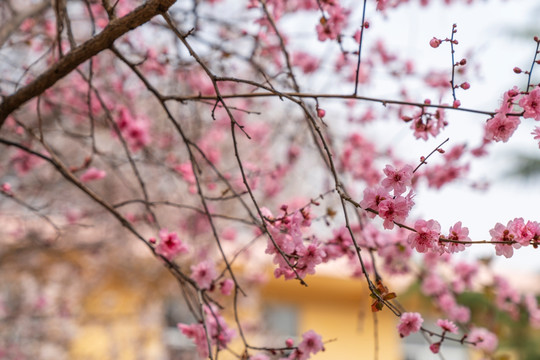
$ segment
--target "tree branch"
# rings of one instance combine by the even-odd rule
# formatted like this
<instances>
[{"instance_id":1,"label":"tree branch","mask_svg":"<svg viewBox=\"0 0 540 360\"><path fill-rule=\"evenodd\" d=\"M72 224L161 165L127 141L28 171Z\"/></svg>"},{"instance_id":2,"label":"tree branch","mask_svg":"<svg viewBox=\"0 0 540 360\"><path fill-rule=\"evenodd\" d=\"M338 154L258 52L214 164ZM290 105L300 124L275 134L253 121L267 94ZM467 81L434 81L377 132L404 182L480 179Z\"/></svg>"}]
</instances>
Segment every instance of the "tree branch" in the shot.
<instances>
[{"instance_id":1,"label":"tree branch","mask_svg":"<svg viewBox=\"0 0 540 360\"><path fill-rule=\"evenodd\" d=\"M111 46L115 40L131 30L147 22L155 16L165 12L177 1L175 0L150 0L127 15L119 19L111 21L103 31L71 51L32 82L11 95L6 97L0 105L0 128L10 114L26 102L35 97L41 94L80 65L92 57Z\"/></svg>"}]
</instances>

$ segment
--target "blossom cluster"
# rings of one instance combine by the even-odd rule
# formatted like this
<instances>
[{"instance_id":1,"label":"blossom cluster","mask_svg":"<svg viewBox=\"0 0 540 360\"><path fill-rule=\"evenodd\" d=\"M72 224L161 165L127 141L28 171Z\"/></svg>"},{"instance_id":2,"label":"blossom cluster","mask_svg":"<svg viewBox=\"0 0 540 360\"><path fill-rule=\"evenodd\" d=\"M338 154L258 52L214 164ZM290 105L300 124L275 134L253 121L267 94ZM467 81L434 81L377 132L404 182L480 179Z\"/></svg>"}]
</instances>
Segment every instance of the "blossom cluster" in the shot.
<instances>
[{"instance_id":1,"label":"blossom cluster","mask_svg":"<svg viewBox=\"0 0 540 360\"><path fill-rule=\"evenodd\" d=\"M494 228L490 230L491 241L496 242L495 247L497 255L508 258L512 257L514 249L518 249L523 246L527 246L532 242L537 243L540 238L540 224L535 221L526 221L522 218L516 218L508 222L506 226L500 223L497 223Z\"/></svg>"},{"instance_id":2,"label":"blossom cluster","mask_svg":"<svg viewBox=\"0 0 540 360\"><path fill-rule=\"evenodd\" d=\"M196 346L199 354L203 358L207 358L209 355L209 346L207 342L207 334L213 346L217 346L220 349L224 349L236 335L235 330L230 328L227 324L224 319L219 313L217 307L204 306L204 323L195 323L190 325L179 323L178 327L181 332L189 338L192 339ZM205 332L205 326L207 332Z\"/></svg>"},{"instance_id":3,"label":"blossom cluster","mask_svg":"<svg viewBox=\"0 0 540 360\"><path fill-rule=\"evenodd\" d=\"M485 126L485 139L498 142L498 141L507 142L521 123L520 117L527 119L533 119L540 122L540 86L536 86L534 89L528 92L520 92L516 86L504 93L502 103L500 107L492 118L488 120ZM533 133L538 140L538 133L540 128L536 127ZM519 105L523 110L521 113L516 111L516 105Z\"/></svg>"},{"instance_id":4,"label":"blossom cluster","mask_svg":"<svg viewBox=\"0 0 540 360\"><path fill-rule=\"evenodd\" d=\"M314 238L308 243L304 243L303 228L311 226L311 216L308 208L304 208L291 214L287 214L287 206L281 206L284 211L284 215L278 218L274 218L268 209L262 209L263 213L267 220L266 226L271 237L268 238L267 247L265 253L273 255L273 262L278 265L274 272L275 277L277 278L283 275L285 279L292 279L298 277L303 278L308 274L314 274L316 265L320 264L326 256L321 244L318 240Z\"/></svg>"},{"instance_id":5,"label":"blossom cluster","mask_svg":"<svg viewBox=\"0 0 540 360\"><path fill-rule=\"evenodd\" d=\"M411 185L413 173L413 167L407 164L400 169L395 169L392 165L387 165L384 170L386 177L382 181L380 186L373 187L369 187L364 190L364 196L360 204L364 209L370 209L378 214L384 221L383 225L385 229L394 229L394 222L402 223L407 217L414 203L412 190L405 196L402 195ZM375 217L375 213L368 213L368 216ZM393 191L393 195L389 194Z\"/></svg>"}]
</instances>

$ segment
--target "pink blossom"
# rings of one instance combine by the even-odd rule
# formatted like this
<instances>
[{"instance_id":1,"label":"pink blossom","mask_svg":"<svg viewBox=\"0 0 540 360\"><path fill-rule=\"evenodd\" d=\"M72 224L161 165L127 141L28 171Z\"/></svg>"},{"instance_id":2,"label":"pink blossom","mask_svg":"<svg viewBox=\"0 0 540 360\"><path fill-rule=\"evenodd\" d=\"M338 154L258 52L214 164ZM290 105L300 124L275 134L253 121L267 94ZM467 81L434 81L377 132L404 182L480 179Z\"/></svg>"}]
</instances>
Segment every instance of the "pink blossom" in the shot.
<instances>
[{"instance_id":1,"label":"pink blossom","mask_svg":"<svg viewBox=\"0 0 540 360\"><path fill-rule=\"evenodd\" d=\"M467 165L461 166L456 165L452 163L447 163L443 165L439 164L432 166L428 167L424 174L427 179L429 186L438 189L447 184L462 176L462 174L467 172L469 168Z\"/></svg>"},{"instance_id":2,"label":"pink blossom","mask_svg":"<svg viewBox=\"0 0 540 360\"><path fill-rule=\"evenodd\" d=\"M456 161L460 159L464 153L466 145L464 144L460 144L454 146L449 150L445 152L444 157L447 162L451 162Z\"/></svg>"},{"instance_id":3,"label":"pink blossom","mask_svg":"<svg viewBox=\"0 0 540 360\"><path fill-rule=\"evenodd\" d=\"M164 257L169 260L171 260L175 257L180 254L187 253L188 249L187 245L182 242L178 237L178 235L174 232L169 233L166 229L162 229L159 233L159 236L161 240L156 248L156 253Z\"/></svg>"},{"instance_id":4,"label":"pink blossom","mask_svg":"<svg viewBox=\"0 0 540 360\"><path fill-rule=\"evenodd\" d=\"M414 203L410 197L397 196L394 200L392 198L384 200L379 203L379 214L384 220L383 227L386 229L394 229L394 222L402 223L407 217L410 210Z\"/></svg>"},{"instance_id":5,"label":"pink blossom","mask_svg":"<svg viewBox=\"0 0 540 360\"><path fill-rule=\"evenodd\" d=\"M219 313L217 308L205 306L204 309L205 314L206 330L212 345L217 346L219 350L226 347L236 335L234 330L229 328L229 327L223 318ZM203 358L207 358L209 354L208 351L207 335L203 324L194 324L188 325L179 323L177 326L182 333L194 341L200 356Z\"/></svg>"},{"instance_id":6,"label":"pink blossom","mask_svg":"<svg viewBox=\"0 0 540 360\"><path fill-rule=\"evenodd\" d=\"M477 347L488 352L494 352L498 345L498 340L496 335L484 328L473 328L468 337L467 340L474 344Z\"/></svg>"},{"instance_id":7,"label":"pink blossom","mask_svg":"<svg viewBox=\"0 0 540 360\"><path fill-rule=\"evenodd\" d=\"M379 212L379 204L383 201L387 199L391 199L392 198L389 194L387 190L382 187L378 186L375 188L366 188L364 191L364 197L360 204L363 209L371 209ZM375 214L368 212L367 215L373 218Z\"/></svg>"},{"instance_id":8,"label":"pink blossom","mask_svg":"<svg viewBox=\"0 0 540 360\"><path fill-rule=\"evenodd\" d=\"M453 288L456 293L460 293L467 289L472 289L474 276L478 273L478 266L475 264L471 264L464 262L458 262L454 267L453 271L455 275L454 280L452 284Z\"/></svg>"},{"instance_id":9,"label":"pink blossom","mask_svg":"<svg viewBox=\"0 0 540 360\"><path fill-rule=\"evenodd\" d=\"M92 167L88 169L81 175L80 180L82 182L87 182L101 179L105 177L107 173L103 170L98 169L94 167Z\"/></svg>"},{"instance_id":10,"label":"pink blossom","mask_svg":"<svg viewBox=\"0 0 540 360\"><path fill-rule=\"evenodd\" d=\"M437 321L437 325L443 329L443 331L452 333L457 334L458 330L457 326L451 321L446 319L438 319Z\"/></svg>"},{"instance_id":11,"label":"pink blossom","mask_svg":"<svg viewBox=\"0 0 540 360\"><path fill-rule=\"evenodd\" d=\"M305 74L309 74L315 72L319 67L319 60L317 57L305 52L299 51L292 54L292 65L300 67Z\"/></svg>"},{"instance_id":12,"label":"pink blossom","mask_svg":"<svg viewBox=\"0 0 540 360\"><path fill-rule=\"evenodd\" d=\"M455 241L460 241L467 242L472 240L468 237L469 231L467 227L462 227L461 221L459 221L449 229L449 234L447 239ZM467 247L472 244L462 244L454 242L446 243L446 250L450 253L454 253L464 251L466 246Z\"/></svg>"},{"instance_id":13,"label":"pink blossom","mask_svg":"<svg viewBox=\"0 0 540 360\"><path fill-rule=\"evenodd\" d=\"M537 120L535 121L540 121L540 87L538 86L528 94L523 95L518 104L523 108L524 112L523 117L526 118L531 118Z\"/></svg>"},{"instance_id":14,"label":"pink blossom","mask_svg":"<svg viewBox=\"0 0 540 360\"><path fill-rule=\"evenodd\" d=\"M222 294L227 296L231 294L231 292L234 287L234 281L231 279L225 279L224 281L220 283L220 290Z\"/></svg>"},{"instance_id":15,"label":"pink blossom","mask_svg":"<svg viewBox=\"0 0 540 360\"><path fill-rule=\"evenodd\" d=\"M211 286L214 279L217 275L214 264L208 261L203 261L198 264L190 266L192 272L191 277L196 281L198 286L202 289L210 289Z\"/></svg>"},{"instance_id":16,"label":"pink blossom","mask_svg":"<svg viewBox=\"0 0 540 360\"><path fill-rule=\"evenodd\" d=\"M503 114L497 113L493 118L488 120L485 129L487 139L490 140L507 142L513 134L521 122L518 116L507 116Z\"/></svg>"},{"instance_id":17,"label":"pink blossom","mask_svg":"<svg viewBox=\"0 0 540 360\"><path fill-rule=\"evenodd\" d=\"M339 258L343 256L352 256L353 252L352 248L353 244L352 239L347 228L344 226L333 231L333 238L328 241L327 242L324 248L325 254L324 262Z\"/></svg>"},{"instance_id":18,"label":"pink blossom","mask_svg":"<svg viewBox=\"0 0 540 360\"><path fill-rule=\"evenodd\" d=\"M394 189L394 195L400 195L406 191L407 186L411 186L411 182L413 174L413 169L411 165L407 165L403 166L400 170L396 170L393 166L387 164L383 171L387 177L382 180L381 184L385 189Z\"/></svg>"},{"instance_id":19,"label":"pink blossom","mask_svg":"<svg viewBox=\"0 0 540 360\"><path fill-rule=\"evenodd\" d=\"M443 109L437 109L434 114L426 113L422 110L420 110L413 116L412 121L411 127L414 131L414 135L417 139L421 138L426 141L430 135L435 137L439 134L440 130L444 128L447 124L444 118L444 113Z\"/></svg>"},{"instance_id":20,"label":"pink blossom","mask_svg":"<svg viewBox=\"0 0 540 360\"><path fill-rule=\"evenodd\" d=\"M0 191L8 195L11 195L12 193L12 188L10 184L8 183L3 183L0 188Z\"/></svg>"},{"instance_id":21,"label":"pink blossom","mask_svg":"<svg viewBox=\"0 0 540 360\"><path fill-rule=\"evenodd\" d=\"M406 312L401 315L399 324L397 326L398 332L399 330L400 337L405 337L411 334L411 333L415 333L419 331L421 327L424 320L419 313L413 312Z\"/></svg>"},{"instance_id":22,"label":"pink blossom","mask_svg":"<svg viewBox=\"0 0 540 360\"><path fill-rule=\"evenodd\" d=\"M539 140L539 149L540 147L540 127L535 127L533 131L530 133L535 136L534 137L535 140Z\"/></svg>"},{"instance_id":23,"label":"pink blossom","mask_svg":"<svg viewBox=\"0 0 540 360\"><path fill-rule=\"evenodd\" d=\"M357 44L360 44L360 39L362 34L362 30L358 30L354 33L353 38Z\"/></svg>"},{"instance_id":24,"label":"pink blossom","mask_svg":"<svg viewBox=\"0 0 540 360\"><path fill-rule=\"evenodd\" d=\"M433 220L426 221L424 220L417 220L415 223L414 228L417 232L409 235L408 240L412 248L415 248L419 253L424 253L433 248L438 241L440 236L440 225L437 221Z\"/></svg>"},{"instance_id":25,"label":"pink blossom","mask_svg":"<svg viewBox=\"0 0 540 360\"><path fill-rule=\"evenodd\" d=\"M373 186L379 182L380 178L380 173L376 167L375 168L374 160L377 156L377 150L375 145L358 133L354 133L346 139L343 150L340 156L340 171L348 172L357 180L365 180L369 186Z\"/></svg>"},{"instance_id":26,"label":"pink blossom","mask_svg":"<svg viewBox=\"0 0 540 360\"><path fill-rule=\"evenodd\" d=\"M133 151L139 150L150 143L150 139L148 119L141 117L139 119L135 119L127 108L122 107L119 112L117 122L118 128L128 144Z\"/></svg>"},{"instance_id":27,"label":"pink blossom","mask_svg":"<svg viewBox=\"0 0 540 360\"><path fill-rule=\"evenodd\" d=\"M432 272L423 279L421 289L423 294L430 296L436 295L444 293L447 289L447 284L443 281L439 275L434 272Z\"/></svg>"},{"instance_id":28,"label":"pink blossom","mask_svg":"<svg viewBox=\"0 0 540 360\"><path fill-rule=\"evenodd\" d=\"M205 332L203 324L194 324L188 325L179 323L177 326L180 331L187 337L193 340L197 348L197 350L201 358L207 358L209 354L208 350L208 346Z\"/></svg>"},{"instance_id":29,"label":"pink blossom","mask_svg":"<svg viewBox=\"0 0 540 360\"><path fill-rule=\"evenodd\" d=\"M535 328L539 328L540 326L540 310L538 307L538 303L535 295L530 293L524 296L523 302L529 314L529 319L531 326Z\"/></svg>"},{"instance_id":30,"label":"pink blossom","mask_svg":"<svg viewBox=\"0 0 540 360\"><path fill-rule=\"evenodd\" d=\"M26 174L32 170L35 167L43 162L42 159L32 154L27 152L20 149L17 149L14 155L11 157L11 161L15 170L17 174L21 176Z\"/></svg>"},{"instance_id":31,"label":"pink blossom","mask_svg":"<svg viewBox=\"0 0 540 360\"><path fill-rule=\"evenodd\" d=\"M287 338L289 339L286 339L285 343L287 347L293 347L294 343L294 340L291 338Z\"/></svg>"},{"instance_id":32,"label":"pink blossom","mask_svg":"<svg viewBox=\"0 0 540 360\"><path fill-rule=\"evenodd\" d=\"M494 228L490 230L490 234L492 237L491 241L502 242L508 242L508 244L504 244L498 243L495 246L496 251L496 255L500 256L502 255L508 258L512 257L513 251L512 243L515 239L514 238L514 234L511 234L509 229L507 229L503 224L497 223Z\"/></svg>"},{"instance_id":33,"label":"pink blossom","mask_svg":"<svg viewBox=\"0 0 540 360\"><path fill-rule=\"evenodd\" d=\"M453 320L460 323L466 323L470 321L471 313L469 308L465 306L460 305L456 305L449 313L449 317Z\"/></svg>"},{"instance_id":34,"label":"pink blossom","mask_svg":"<svg viewBox=\"0 0 540 360\"><path fill-rule=\"evenodd\" d=\"M298 346L299 353L300 351L303 355L310 354L315 354L324 349L324 346L322 342L321 336L314 331L310 330L301 335L303 339Z\"/></svg>"},{"instance_id":35,"label":"pink blossom","mask_svg":"<svg viewBox=\"0 0 540 360\"><path fill-rule=\"evenodd\" d=\"M522 246L526 246L530 244L530 242L534 237L538 229L538 223L529 221L527 223L521 218L516 218L509 222L507 226L510 232L510 233L514 235L514 240L518 242ZM516 249L517 247L515 244L514 246Z\"/></svg>"},{"instance_id":36,"label":"pink blossom","mask_svg":"<svg viewBox=\"0 0 540 360\"><path fill-rule=\"evenodd\" d=\"M318 243L312 243L307 246L302 246L297 248L296 252L299 257L296 267L298 272L303 275L304 273L311 274L315 274L315 266L323 262L323 260L326 256L324 249L322 249Z\"/></svg>"},{"instance_id":37,"label":"pink blossom","mask_svg":"<svg viewBox=\"0 0 540 360\"><path fill-rule=\"evenodd\" d=\"M336 4L335 5L329 6L327 10L329 17L321 20L319 24L315 27L317 32L319 41L324 41L329 39L334 41L339 36L346 24L349 11Z\"/></svg>"},{"instance_id":38,"label":"pink blossom","mask_svg":"<svg viewBox=\"0 0 540 360\"><path fill-rule=\"evenodd\" d=\"M430 351L435 354L439 353L441 344L441 342L437 342L432 344L429 346Z\"/></svg>"},{"instance_id":39,"label":"pink blossom","mask_svg":"<svg viewBox=\"0 0 540 360\"><path fill-rule=\"evenodd\" d=\"M222 230L221 237L225 240L229 241L233 241L236 237L237 235L237 231L232 227L228 227Z\"/></svg>"}]
</instances>

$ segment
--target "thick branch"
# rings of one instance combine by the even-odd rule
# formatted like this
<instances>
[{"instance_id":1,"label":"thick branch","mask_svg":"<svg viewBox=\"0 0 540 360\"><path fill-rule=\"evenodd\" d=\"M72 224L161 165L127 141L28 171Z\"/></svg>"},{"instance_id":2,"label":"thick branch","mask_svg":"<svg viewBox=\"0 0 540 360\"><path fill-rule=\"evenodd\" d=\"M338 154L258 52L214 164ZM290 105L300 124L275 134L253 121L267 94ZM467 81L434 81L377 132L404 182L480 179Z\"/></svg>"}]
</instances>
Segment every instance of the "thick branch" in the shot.
<instances>
[{"instance_id":1,"label":"thick branch","mask_svg":"<svg viewBox=\"0 0 540 360\"><path fill-rule=\"evenodd\" d=\"M119 19L111 21L107 27L100 33L71 51L32 82L15 93L6 97L0 105L0 129L6 118L14 111L26 102L42 93L87 60L108 48L114 43L114 41L129 31L147 22L155 16L165 12L174 4L176 0L150 0L127 15Z\"/></svg>"}]
</instances>

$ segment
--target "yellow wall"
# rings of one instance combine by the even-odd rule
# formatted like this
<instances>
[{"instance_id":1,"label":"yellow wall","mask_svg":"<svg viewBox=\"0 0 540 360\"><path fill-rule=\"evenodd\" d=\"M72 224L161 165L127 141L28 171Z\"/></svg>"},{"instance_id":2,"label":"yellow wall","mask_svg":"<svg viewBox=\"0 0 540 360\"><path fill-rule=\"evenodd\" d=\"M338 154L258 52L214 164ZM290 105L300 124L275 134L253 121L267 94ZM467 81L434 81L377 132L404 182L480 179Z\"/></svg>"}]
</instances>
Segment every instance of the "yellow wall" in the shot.
<instances>
[{"instance_id":1,"label":"yellow wall","mask_svg":"<svg viewBox=\"0 0 540 360\"><path fill-rule=\"evenodd\" d=\"M331 341L325 344L326 351L318 354L312 358L319 360L330 359L373 359L375 339L373 315L371 311L368 291L362 281L317 275L306 279L308 287L301 286L297 281L278 279L273 279L262 291L263 302L274 303L287 303L297 305L300 313L300 334L308 330L313 329L323 337L323 341ZM401 359L400 340L396 330L397 318L386 310L377 313L379 348L379 359Z\"/></svg>"}]
</instances>

